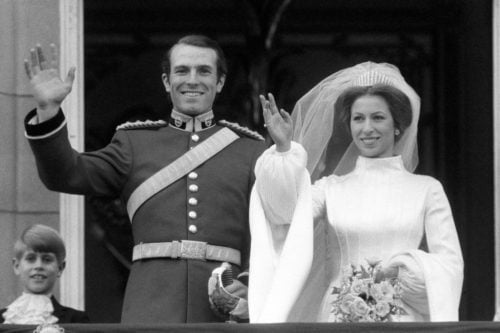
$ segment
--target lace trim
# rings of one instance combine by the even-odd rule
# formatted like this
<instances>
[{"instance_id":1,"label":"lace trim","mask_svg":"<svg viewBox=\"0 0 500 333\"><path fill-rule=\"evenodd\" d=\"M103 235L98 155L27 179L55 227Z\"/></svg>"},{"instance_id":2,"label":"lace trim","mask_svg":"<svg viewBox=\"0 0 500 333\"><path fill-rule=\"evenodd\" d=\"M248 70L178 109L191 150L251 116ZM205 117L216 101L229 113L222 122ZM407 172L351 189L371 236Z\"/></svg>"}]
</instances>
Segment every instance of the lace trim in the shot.
<instances>
[{"instance_id":1,"label":"lace trim","mask_svg":"<svg viewBox=\"0 0 500 333\"><path fill-rule=\"evenodd\" d=\"M45 295L37 295L24 293L7 307L7 311L3 315L5 324L42 324L46 323L51 324L58 322L58 318L52 315L54 309L51 301L49 297Z\"/></svg>"}]
</instances>

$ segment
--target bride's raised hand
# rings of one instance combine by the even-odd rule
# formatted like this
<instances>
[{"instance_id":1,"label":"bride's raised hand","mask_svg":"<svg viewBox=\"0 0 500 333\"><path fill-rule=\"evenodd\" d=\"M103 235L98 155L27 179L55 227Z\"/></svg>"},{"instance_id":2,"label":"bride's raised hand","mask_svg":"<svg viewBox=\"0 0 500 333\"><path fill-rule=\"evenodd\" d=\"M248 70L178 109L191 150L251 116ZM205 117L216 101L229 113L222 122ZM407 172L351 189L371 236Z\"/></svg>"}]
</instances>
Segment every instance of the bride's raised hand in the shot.
<instances>
[{"instance_id":1,"label":"bride's raised hand","mask_svg":"<svg viewBox=\"0 0 500 333\"><path fill-rule=\"evenodd\" d=\"M25 70L30 82L34 98L37 105L37 113L40 121L42 122L51 118L56 115L64 99L71 91L75 75L75 68L70 69L64 81L61 78L59 74L57 50L55 44L50 44L51 52L50 60L47 61L40 45L36 45L36 47L30 50L30 62L26 58L24 61Z\"/></svg>"},{"instance_id":2,"label":"bride's raised hand","mask_svg":"<svg viewBox=\"0 0 500 333\"><path fill-rule=\"evenodd\" d=\"M276 150L282 152L287 151L290 149L293 130L293 123L289 114L283 109L278 109L273 95L269 92L267 100L263 95L259 96L263 111L263 116L267 130L276 145Z\"/></svg>"}]
</instances>

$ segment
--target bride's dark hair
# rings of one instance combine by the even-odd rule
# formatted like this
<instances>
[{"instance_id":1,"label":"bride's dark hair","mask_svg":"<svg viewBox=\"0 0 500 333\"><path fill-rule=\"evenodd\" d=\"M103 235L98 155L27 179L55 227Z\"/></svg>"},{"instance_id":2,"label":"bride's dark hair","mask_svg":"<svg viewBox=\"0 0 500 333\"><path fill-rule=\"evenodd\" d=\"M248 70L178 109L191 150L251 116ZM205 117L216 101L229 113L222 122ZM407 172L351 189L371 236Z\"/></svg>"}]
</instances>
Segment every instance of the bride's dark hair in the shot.
<instances>
[{"instance_id":1,"label":"bride's dark hair","mask_svg":"<svg viewBox=\"0 0 500 333\"><path fill-rule=\"evenodd\" d=\"M410 100L402 91L392 86L383 84L377 84L372 86L356 87L347 88L342 94L340 94L334 106L336 114L340 117L341 121L346 125L348 131L350 132L351 109L355 101L361 97L366 96L378 96L384 99L388 106L394 121L395 128L399 129L401 133L397 138L401 137L404 132L410 125L412 121L412 112Z\"/></svg>"}]
</instances>

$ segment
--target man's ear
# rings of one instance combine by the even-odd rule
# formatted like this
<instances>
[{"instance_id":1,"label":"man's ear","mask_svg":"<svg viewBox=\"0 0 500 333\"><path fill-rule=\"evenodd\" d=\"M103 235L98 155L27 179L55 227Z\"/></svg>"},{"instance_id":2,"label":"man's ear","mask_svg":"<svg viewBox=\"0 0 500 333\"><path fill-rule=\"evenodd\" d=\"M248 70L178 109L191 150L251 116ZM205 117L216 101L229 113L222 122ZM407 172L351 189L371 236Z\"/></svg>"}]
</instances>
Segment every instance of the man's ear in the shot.
<instances>
[{"instance_id":1,"label":"man's ear","mask_svg":"<svg viewBox=\"0 0 500 333\"><path fill-rule=\"evenodd\" d=\"M58 265L59 270L57 274L57 277L60 277L61 276L63 271L64 271L66 265L66 261L63 261L60 265L59 263L59 267Z\"/></svg>"},{"instance_id":2,"label":"man's ear","mask_svg":"<svg viewBox=\"0 0 500 333\"><path fill-rule=\"evenodd\" d=\"M170 87L169 78L167 74L163 73L161 77L166 91L167 91L169 94L171 90Z\"/></svg>"},{"instance_id":3,"label":"man's ear","mask_svg":"<svg viewBox=\"0 0 500 333\"><path fill-rule=\"evenodd\" d=\"M218 78L217 89L217 93L220 93L221 92L225 82L226 77L225 75L221 75L219 79Z\"/></svg>"},{"instance_id":4,"label":"man's ear","mask_svg":"<svg viewBox=\"0 0 500 333\"><path fill-rule=\"evenodd\" d=\"M19 267L20 262L17 258L13 258L12 261L13 268L15 275L19 275L20 274Z\"/></svg>"}]
</instances>

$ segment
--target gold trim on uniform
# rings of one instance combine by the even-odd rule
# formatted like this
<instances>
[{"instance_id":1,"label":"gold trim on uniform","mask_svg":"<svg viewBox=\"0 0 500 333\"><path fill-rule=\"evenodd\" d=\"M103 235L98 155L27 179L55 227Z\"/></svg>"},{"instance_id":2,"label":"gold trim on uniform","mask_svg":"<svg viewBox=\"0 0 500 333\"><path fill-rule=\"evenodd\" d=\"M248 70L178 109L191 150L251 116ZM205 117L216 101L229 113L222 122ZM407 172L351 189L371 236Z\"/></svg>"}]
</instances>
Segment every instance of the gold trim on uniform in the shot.
<instances>
[{"instance_id":1,"label":"gold trim on uniform","mask_svg":"<svg viewBox=\"0 0 500 333\"><path fill-rule=\"evenodd\" d=\"M238 133L238 134L242 134L248 137L261 141L265 141L265 138L257 132L253 131L246 127L242 126L237 123L231 122L225 120L221 120L218 122L220 126L221 125L226 127Z\"/></svg>"},{"instance_id":2,"label":"gold trim on uniform","mask_svg":"<svg viewBox=\"0 0 500 333\"><path fill-rule=\"evenodd\" d=\"M130 122L126 122L116 127L116 130L126 130L135 129L156 128L163 127L167 126L167 125L166 121L162 120L155 120L157 121L147 120L143 121L137 120L138 121Z\"/></svg>"},{"instance_id":3,"label":"gold trim on uniform","mask_svg":"<svg viewBox=\"0 0 500 333\"><path fill-rule=\"evenodd\" d=\"M185 131L192 132L200 131L214 126L214 115L212 110L200 115L193 117L183 114L175 110L172 110L170 120L170 124L174 127Z\"/></svg>"}]
</instances>

